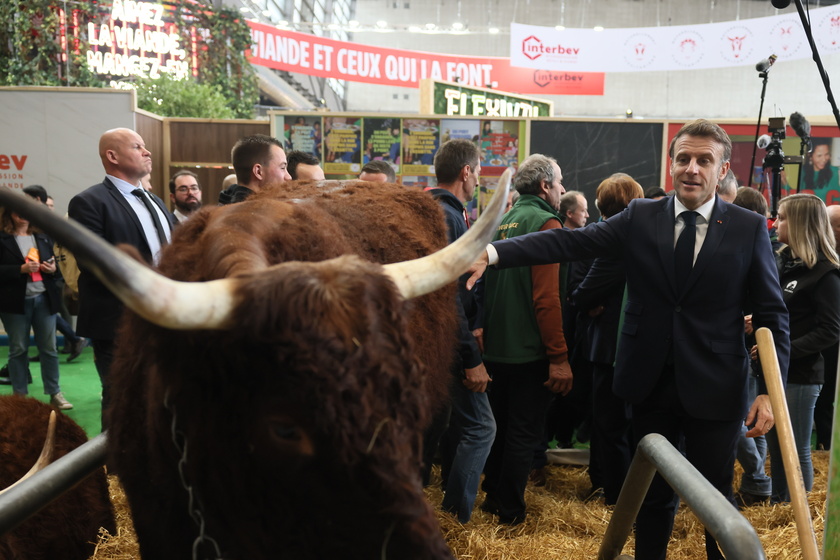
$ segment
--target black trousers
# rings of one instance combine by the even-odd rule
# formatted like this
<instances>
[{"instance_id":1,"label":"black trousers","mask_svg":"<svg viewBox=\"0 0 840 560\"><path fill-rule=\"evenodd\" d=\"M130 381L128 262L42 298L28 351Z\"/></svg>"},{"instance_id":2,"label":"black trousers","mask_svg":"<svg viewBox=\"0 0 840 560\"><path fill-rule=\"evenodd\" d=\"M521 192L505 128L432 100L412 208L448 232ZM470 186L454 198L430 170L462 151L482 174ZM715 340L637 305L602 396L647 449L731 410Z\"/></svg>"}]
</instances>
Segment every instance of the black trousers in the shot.
<instances>
[{"instance_id":1,"label":"black trousers","mask_svg":"<svg viewBox=\"0 0 840 560\"><path fill-rule=\"evenodd\" d=\"M94 362L102 385L101 422L103 432L107 429L106 412L110 406L111 395L110 388L110 373L114 355L115 344L113 340L92 339L92 343L94 354Z\"/></svg>"},{"instance_id":2,"label":"black trousers","mask_svg":"<svg viewBox=\"0 0 840 560\"><path fill-rule=\"evenodd\" d=\"M824 363L824 383L816 402L814 414L814 423L817 437L816 441L818 449L829 450L831 446L834 412L834 401L836 392L838 357L838 343L822 352Z\"/></svg>"},{"instance_id":3,"label":"black trousers","mask_svg":"<svg viewBox=\"0 0 840 560\"><path fill-rule=\"evenodd\" d=\"M642 403L632 406L632 428L636 444L648 433L660 433L677 449L683 442L685 456L700 473L734 505L732 489L737 442L740 435L741 420L727 421L706 420L689 416L683 407L677 394L673 366L666 366L654 390ZM678 496L663 478L657 474L652 482L636 521L636 546L635 559L640 560L665 560L668 542L672 531L674 518L679 501ZM708 559L723 559L715 540L706 531L706 550Z\"/></svg>"},{"instance_id":4,"label":"black trousers","mask_svg":"<svg viewBox=\"0 0 840 560\"><path fill-rule=\"evenodd\" d=\"M542 443L547 410L554 396L543 384L548 380L548 360L523 364L506 364L486 361L485 365L493 380L488 396L497 426L496 437L487 460L483 488L487 494L488 500L498 507L500 521L504 523L517 523L525 520L525 508L524 493L531 467L535 448Z\"/></svg>"},{"instance_id":5,"label":"black trousers","mask_svg":"<svg viewBox=\"0 0 840 560\"><path fill-rule=\"evenodd\" d=\"M614 366L605 364L595 364L593 374L592 433L590 446L591 462L595 462L599 467L600 480L603 488L606 505L615 505L628 471L634 448L631 444L630 421L628 407L624 401L615 395L612 389L614 374Z\"/></svg>"}]
</instances>

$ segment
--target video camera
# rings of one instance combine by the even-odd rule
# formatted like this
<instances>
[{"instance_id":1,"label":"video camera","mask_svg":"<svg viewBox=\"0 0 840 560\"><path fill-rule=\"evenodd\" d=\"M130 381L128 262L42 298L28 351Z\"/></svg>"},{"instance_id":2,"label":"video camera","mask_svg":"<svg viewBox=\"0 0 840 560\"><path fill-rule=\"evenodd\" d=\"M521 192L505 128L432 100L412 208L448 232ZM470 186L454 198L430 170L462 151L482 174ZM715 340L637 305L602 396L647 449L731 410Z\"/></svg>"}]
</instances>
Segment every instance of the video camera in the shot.
<instances>
[{"instance_id":1,"label":"video camera","mask_svg":"<svg viewBox=\"0 0 840 560\"><path fill-rule=\"evenodd\" d=\"M781 197L781 173L784 168L784 164L794 163L801 164L804 159L800 156L786 156L782 150L782 141L786 136L786 121L784 117L769 117L768 133L758 138L757 147L767 150L762 165L764 170L769 170L772 177L770 192L770 210L773 217L777 215L778 203Z\"/></svg>"},{"instance_id":2,"label":"video camera","mask_svg":"<svg viewBox=\"0 0 840 560\"><path fill-rule=\"evenodd\" d=\"M786 125L784 117L771 117L769 120L768 130L769 136L765 135L759 138L757 147L768 150L763 160L763 168L768 169L781 171L786 161L781 142L786 136Z\"/></svg>"}]
</instances>

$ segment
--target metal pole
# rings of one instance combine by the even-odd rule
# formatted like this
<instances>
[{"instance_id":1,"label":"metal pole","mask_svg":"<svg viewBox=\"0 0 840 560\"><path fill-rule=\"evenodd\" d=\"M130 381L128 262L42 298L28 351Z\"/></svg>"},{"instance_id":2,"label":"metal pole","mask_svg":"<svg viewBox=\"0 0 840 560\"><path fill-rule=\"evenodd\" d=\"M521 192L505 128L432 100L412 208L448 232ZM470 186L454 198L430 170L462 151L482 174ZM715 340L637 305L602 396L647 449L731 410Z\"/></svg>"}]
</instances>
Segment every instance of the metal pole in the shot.
<instances>
[{"instance_id":1,"label":"metal pole","mask_svg":"<svg viewBox=\"0 0 840 560\"><path fill-rule=\"evenodd\" d=\"M0 536L11 530L103 466L105 462L107 441L106 433L102 433L86 443L52 463L22 483L10 489L0 497Z\"/></svg>"},{"instance_id":2,"label":"metal pole","mask_svg":"<svg viewBox=\"0 0 840 560\"><path fill-rule=\"evenodd\" d=\"M755 530L727 499L704 478L695 467L660 434L649 434L642 439L638 447L598 554L599 560L614 560L621 551L652 480L655 468L688 505L716 540L726 558L736 558L740 560L765 560L765 553Z\"/></svg>"}]
</instances>

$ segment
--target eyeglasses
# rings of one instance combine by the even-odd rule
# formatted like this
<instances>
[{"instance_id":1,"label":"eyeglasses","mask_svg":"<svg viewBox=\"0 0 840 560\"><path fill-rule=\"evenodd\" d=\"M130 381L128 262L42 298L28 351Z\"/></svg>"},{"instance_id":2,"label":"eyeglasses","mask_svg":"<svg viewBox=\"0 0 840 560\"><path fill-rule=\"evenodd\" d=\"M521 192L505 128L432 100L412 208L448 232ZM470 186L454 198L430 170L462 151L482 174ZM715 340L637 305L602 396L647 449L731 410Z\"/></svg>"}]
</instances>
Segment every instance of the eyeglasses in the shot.
<instances>
[{"instance_id":1,"label":"eyeglasses","mask_svg":"<svg viewBox=\"0 0 840 560\"><path fill-rule=\"evenodd\" d=\"M187 192L196 193L200 192L200 188L197 186L181 186L174 189L179 193L185 193Z\"/></svg>"}]
</instances>

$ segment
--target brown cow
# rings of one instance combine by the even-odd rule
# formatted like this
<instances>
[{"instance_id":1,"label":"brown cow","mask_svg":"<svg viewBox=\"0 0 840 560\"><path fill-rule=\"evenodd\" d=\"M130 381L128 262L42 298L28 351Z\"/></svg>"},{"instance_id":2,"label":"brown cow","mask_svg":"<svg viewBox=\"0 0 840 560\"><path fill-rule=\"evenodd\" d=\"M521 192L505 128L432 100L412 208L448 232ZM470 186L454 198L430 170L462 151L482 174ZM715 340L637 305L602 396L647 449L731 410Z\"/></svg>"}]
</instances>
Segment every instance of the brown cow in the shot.
<instances>
[{"instance_id":1,"label":"brown cow","mask_svg":"<svg viewBox=\"0 0 840 560\"><path fill-rule=\"evenodd\" d=\"M115 533L115 522L104 471L101 469L19 526L0 537L0 558L20 560L87 560L93 553L100 527ZM0 488L6 488L22 478L38 458L46 437L51 407L34 399L20 396L0 396ZM87 437L81 427L64 414L57 414L53 460L60 458L87 441Z\"/></svg>"},{"instance_id":2,"label":"brown cow","mask_svg":"<svg viewBox=\"0 0 840 560\"><path fill-rule=\"evenodd\" d=\"M420 190L368 183L287 183L235 205L202 210L176 231L171 245L162 253L160 273L181 283L164 280L118 254L105 256L89 235L61 231L68 224L43 224L45 215L30 207L19 211L64 243L138 314L127 313L113 370L109 441L110 459L126 489L144 559L190 558L195 545L200 558L260 559L265 558L435 559L452 557L423 494L419 478L421 434L435 403L444 399L454 339L454 292L452 283L475 258L498 223L510 178L504 179L501 195L462 241L435 253L447 243L439 204ZM415 270L442 268L431 281Z\"/></svg>"}]
</instances>

